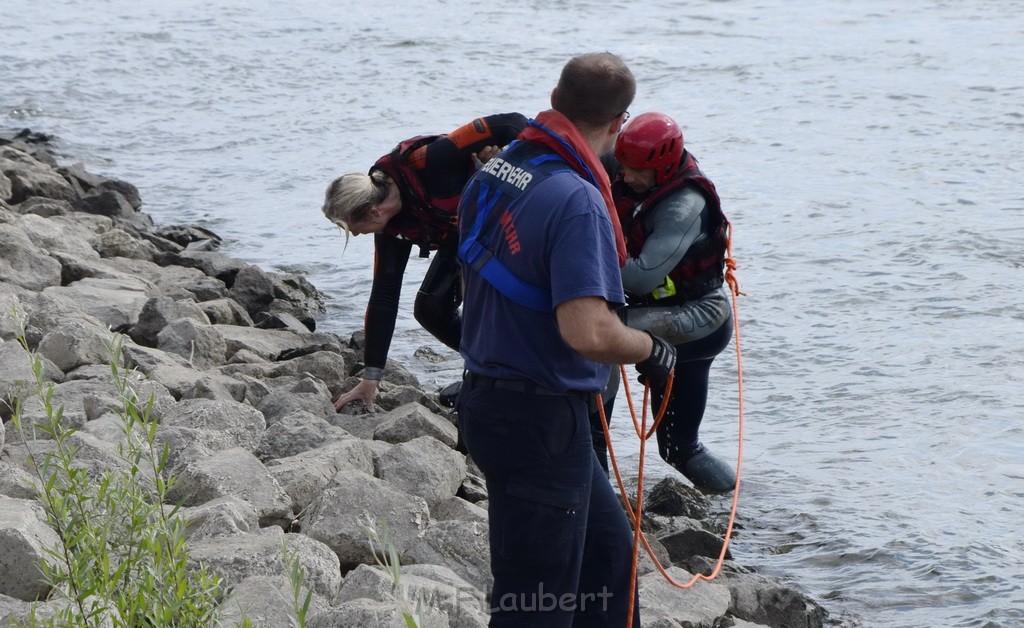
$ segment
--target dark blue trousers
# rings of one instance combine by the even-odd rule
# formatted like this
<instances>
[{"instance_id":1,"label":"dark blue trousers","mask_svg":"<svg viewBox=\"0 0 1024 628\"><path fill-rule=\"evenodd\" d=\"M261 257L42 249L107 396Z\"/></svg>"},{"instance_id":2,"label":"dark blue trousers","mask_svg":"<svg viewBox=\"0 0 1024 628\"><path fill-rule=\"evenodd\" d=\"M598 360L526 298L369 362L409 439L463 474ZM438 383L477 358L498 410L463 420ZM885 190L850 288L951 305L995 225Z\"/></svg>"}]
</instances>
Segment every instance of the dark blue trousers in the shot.
<instances>
[{"instance_id":1,"label":"dark blue trousers","mask_svg":"<svg viewBox=\"0 0 1024 628\"><path fill-rule=\"evenodd\" d=\"M633 533L619 500L594 455L585 398L578 395L550 395L509 390L468 380L463 384L457 407L461 433L471 457L485 475L488 496L491 566L494 582L490 598L490 627L623 628L627 622L629 590L637 585L630 578ZM639 602L637 598L633 626L639 627Z\"/></svg>"}]
</instances>

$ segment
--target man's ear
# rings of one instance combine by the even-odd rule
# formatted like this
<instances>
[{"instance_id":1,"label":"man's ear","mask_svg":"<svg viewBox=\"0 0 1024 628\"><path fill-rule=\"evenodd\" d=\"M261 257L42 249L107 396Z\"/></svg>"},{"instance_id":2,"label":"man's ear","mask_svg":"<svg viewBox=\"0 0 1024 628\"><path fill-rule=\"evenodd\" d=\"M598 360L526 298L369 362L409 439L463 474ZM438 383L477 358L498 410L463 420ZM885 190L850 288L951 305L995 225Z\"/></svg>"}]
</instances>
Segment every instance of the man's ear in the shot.
<instances>
[{"instance_id":1,"label":"man's ear","mask_svg":"<svg viewBox=\"0 0 1024 628\"><path fill-rule=\"evenodd\" d=\"M552 108L554 108L556 98L557 88L556 86L555 88L553 88L551 93L550 100Z\"/></svg>"}]
</instances>

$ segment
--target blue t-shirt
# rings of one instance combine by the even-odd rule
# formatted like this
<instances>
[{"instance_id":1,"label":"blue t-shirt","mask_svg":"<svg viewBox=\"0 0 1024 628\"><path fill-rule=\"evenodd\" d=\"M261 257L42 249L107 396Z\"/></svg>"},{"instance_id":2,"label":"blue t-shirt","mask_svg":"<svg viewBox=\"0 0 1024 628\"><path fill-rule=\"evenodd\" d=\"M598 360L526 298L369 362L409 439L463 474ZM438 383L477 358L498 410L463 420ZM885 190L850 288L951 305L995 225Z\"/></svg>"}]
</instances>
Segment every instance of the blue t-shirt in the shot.
<instances>
[{"instance_id":1,"label":"blue t-shirt","mask_svg":"<svg viewBox=\"0 0 1024 628\"><path fill-rule=\"evenodd\" d=\"M599 297L616 307L625 303L611 224L600 192L576 173L568 170L525 183L525 190L510 206L500 222L500 232L491 237L489 248L498 260L525 282L549 291L553 306L578 297ZM460 351L470 372L498 378L528 379L544 387L557 390L599 391L606 385L611 367L582 357L561 338L554 311L543 312L527 308L505 297L474 270L464 266L465 293ZM486 183L489 177L506 176L508 169L488 168L487 164L473 176ZM466 236L465 206L474 202L471 194L464 194L459 209L461 238ZM495 159L510 157L508 150Z\"/></svg>"}]
</instances>

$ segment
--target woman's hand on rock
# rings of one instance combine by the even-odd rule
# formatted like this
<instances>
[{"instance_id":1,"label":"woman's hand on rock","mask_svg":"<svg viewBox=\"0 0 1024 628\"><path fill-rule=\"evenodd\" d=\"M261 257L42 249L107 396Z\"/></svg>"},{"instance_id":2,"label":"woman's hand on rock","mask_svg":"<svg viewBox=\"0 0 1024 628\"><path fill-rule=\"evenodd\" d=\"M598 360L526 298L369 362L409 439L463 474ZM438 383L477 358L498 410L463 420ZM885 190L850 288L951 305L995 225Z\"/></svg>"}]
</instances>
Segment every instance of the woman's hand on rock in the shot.
<instances>
[{"instance_id":1,"label":"woman's hand on rock","mask_svg":"<svg viewBox=\"0 0 1024 628\"><path fill-rule=\"evenodd\" d=\"M376 412L376 407L374 403L375 395L379 384L378 380L363 379L355 387L337 398L334 402L335 411L340 411L344 406L354 401L362 401L364 405L369 412Z\"/></svg>"}]
</instances>

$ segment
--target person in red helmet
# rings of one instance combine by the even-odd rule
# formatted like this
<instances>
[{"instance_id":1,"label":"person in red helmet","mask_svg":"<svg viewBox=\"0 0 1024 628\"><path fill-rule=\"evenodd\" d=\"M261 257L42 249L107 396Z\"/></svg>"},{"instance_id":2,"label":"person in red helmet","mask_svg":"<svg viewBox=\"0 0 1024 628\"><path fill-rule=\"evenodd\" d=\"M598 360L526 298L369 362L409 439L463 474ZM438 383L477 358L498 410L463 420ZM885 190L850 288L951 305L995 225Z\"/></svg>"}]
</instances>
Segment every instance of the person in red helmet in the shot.
<instances>
[{"instance_id":1,"label":"person in red helmet","mask_svg":"<svg viewBox=\"0 0 1024 628\"><path fill-rule=\"evenodd\" d=\"M705 493L727 493L735 486L735 473L728 463L712 454L700 441L698 433L706 407L710 369L714 358L728 346L733 330L730 304L724 288L724 265L728 224L714 185L701 171L696 160L685 148L681 129L671 117L661 113L646 113L636 116L617 137L613 155L603 160L612 180L613 196L627 242L628 258L620 271L628 305L619 312L626 325L655 334L675 346L677 357L675 377L666 414L656 433L660 456ZM595 419L595 443L600 460L606 460L599 418ZM652 389L653 407L660 408L665 388L656 386ZM617 380L609 387L613 399Z\"/></svg>"}]
</instances>

